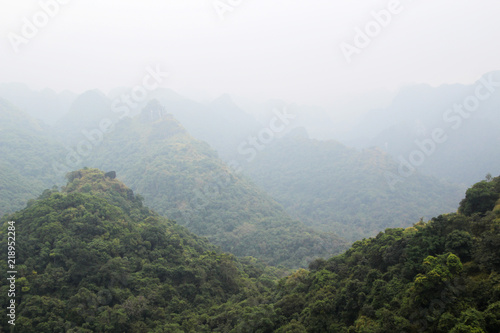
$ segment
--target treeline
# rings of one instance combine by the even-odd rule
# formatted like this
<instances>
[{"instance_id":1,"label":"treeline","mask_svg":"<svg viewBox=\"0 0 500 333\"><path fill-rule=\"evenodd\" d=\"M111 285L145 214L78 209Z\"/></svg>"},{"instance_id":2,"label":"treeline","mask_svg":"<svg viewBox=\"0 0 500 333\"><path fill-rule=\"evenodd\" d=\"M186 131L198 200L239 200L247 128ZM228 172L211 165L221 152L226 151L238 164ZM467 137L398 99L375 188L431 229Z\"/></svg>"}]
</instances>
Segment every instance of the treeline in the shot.
<instances>
[{"instance_id":1,"label":"treeline","mask_svg":"<svg viewBox=\"0 0 500 333\"><path fill-rule=\"evenodd\" d=\"M500 325L500 177L489 178L469 188L456 213L441 215L426 223L421 221L408 228L388 229L375 237L356 241L346 253L327 259L318 259L309 264L309 270L300 269L281 279L283 272L265 265L250 257L237 259L145 207L141 198L110 175L94 169L85 169L68 174L69 184L61 191L47 190L23 210L1 219L0 245L6 248L7 221L16 220L18 285L19 293L16 299L16 330L24 332L413 332L497 332ZM7 305L7 279L0 281L0 301ZM7 329L6 306L0 312L2 327ZM7 271L6 262L2 260L0 269Z\"/></svg>"},{"instance_id":2,"label":"treeline","mask_svg":"<svg viewBox=\"0 0 500 333\"><path fill-rule=\"evenodd\" d=\"M244 173L282 205L291 216L316 229L333 232L350 241L374 236L380 231L390 227L408 227L423 217L428 219L439 214L456 211L458 202L462 197L464 189L428 176L423 175L416 171L410 177L402 177L398 171L398 164L387 154L376 147L359 151L334 141L320 141L310 139L296 131L269 145L249 163L243 163Z\"/></svg>"},{"instance_id":3,"label":"treeline","mask_svg":"<svg viewBox=\"0 0 500 333\"><path fill-rule=\"evenodd\" d=\"M49 188L63 179L63 175L58 176L52 167L52 162L59 156L64 155L64 148L52 138L42 123L36 121L6 101L0 98L0 216L23 208L29 199L36 198L44 189Z\"/></svg>"},{"instance_id":4,"label":"treeline","mask_svg":"<svg viewBox=\"0 0 500 333\"><path fill-rule=\"evenodd\" d=\"M207 312L230 313L232 308L223 304L245 304L260 303L264 294L272 287L279 271L258 263L252 257L238 260L172 222L158 215L142 205L142 199L118 181L105 177L104 173L94 169L87 169L68 174L70 181L63 191L47 190L36 200L31 201L24 210L3 218L0 243L3 249L7 247L7 221L15 221L17 250L16 310L15 331L20 332L159 332L211 331L220 326L220 318L208 316ZM0 290L1 309L0 313L2 328L9 330L5 305L9 303L7 279L2 279ZM6 260L1 260L1 270L7 272ZM239 326L235 320L231 325Z\"/></svg>"},{"instance_id":5,"label":"treeline","mask_svg":"<svg viewBox=\"0 0 500 333\"><path fill-rule=\"evenodd\" d=\"M326 260L321 259L310 263L310 271L300 270L280 281L273 297L273 306L268 318L273 321L272 331L281 332L461 332L499 332L500 325L500 176L476 184L466 192L466 198L461 202L458 213L437 216L426 223L422 221L409 228L388 229L375 237L355 242L346 253Z\"/></svg>"},{"instance_id":6,"label":"treeline","mask_svg":"<svg viewBox=\"0 0 500 333\"><path fill-rule=\"evenodd\" d=\"M213 243L238 256L254 256L272 265L290 268L307 267L308 263L316 258L343 252L349 243L331 232L319 232L290 217L279 204L250 181L237 174L219 159L216 152L206 143L196 140L156 101L152 101L133 119L126 117L119 121L106 114L106 99L97 92L88 92L78 98L69 113L62 118L52 130L0 99L0 151L2 158L0 162L0 216L24 208L29 199L36 198L44 189L64 184L64 172L87 166L98 167L104 170L116 170L120 178L135 191L144 196L144 202L158 213L185 226L195 234L206 237ZM100 126L103 120L113 125L105 134Z\"/></svg>"},{"instance_id":7,"label":"treeline","mask_svg":"<svg viewBox=\"0 0 500 333\"><path fill-rule=\"evenodd\" d=\"M138 117L121 121L84 163L106 170L116 170L121 180L145 198L145 203L157 212L184 226L197 235L206 237L213 243L220 246L223 250L239 256L252 256L260 259L271 265L293 268L306 267L309 262L319 257L326 257L345 251L348 243L332 232L319 232L290 217L281 206L267 194L250 181L230 168L219 159L216 152L206 143L196 140L170 115L164 109L157 101L151 101Z\"/></svg>"}]
</instances>

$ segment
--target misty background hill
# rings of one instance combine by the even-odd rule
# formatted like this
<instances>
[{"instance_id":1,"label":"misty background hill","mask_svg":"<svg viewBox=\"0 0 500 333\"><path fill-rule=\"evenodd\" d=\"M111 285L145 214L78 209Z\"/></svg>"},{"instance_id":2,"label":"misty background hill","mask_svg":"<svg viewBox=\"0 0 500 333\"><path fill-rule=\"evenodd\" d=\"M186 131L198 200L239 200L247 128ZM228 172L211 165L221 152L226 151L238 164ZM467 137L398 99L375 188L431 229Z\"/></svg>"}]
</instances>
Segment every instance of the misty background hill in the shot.
<instances>
[{"instance_id":1,"label":"misty background hill","mask_svg":"<svg viewBox=\"0 0 500 333\"><path fill-rule=\"evenodd\" d=\"M500 136L496 129L500 121L500 91L499 87L500 71L487 73L475 83L470 85L457 84L432 87L425 85L408 86L402 89L387 108L367 112L363 119L352 130L349 138L343 140L357 147L377 146L396 158L401 157L408 159L411 152L419 148L414 141L422 142L431 138L433 129L442 128L448 138L445 142L436 144L435 152L426 157L425 162L417 168L423 172L450 181L470 185L482 179L488 173L497 174L500 170ZM477 87L486 97L480 101L474 111L468 111L463 106L463 116L458 112L451 112L454 108L468 102L473 106Z\"/></svg>"},{"instance_id":2,"label":"misty background hill","mask_svg":"<svg viewBox=\"0 0 500 333\"><path fill-rule=\"evenodd\" d=\"M86 166L118 171L127 184L144 195L147 203L159 212L188 226L194 232L207 236L226 250L241 255L249 251L245 244L256 243L251 239L270 226L293 229L287 236L294 240L298 255L286 265L302 265L315 256L340 250L343 244L334 234L351 241L372 235L388 227L403 227L441 212L453 212L464 188L488 173L498 173L498 135L494 128L498 122L499 93L495 91L455 131L451 126L458 123L443 120L443 112L475 93L476 86L451 85L434 88L423 85L409 86L401 90L387 108L366 111L355 126L355 118L336 123L321 108L300 106L277 100L252 105L226 94L210 102L198 102L182 96L169 89L159 88L123 115L113 107L128 89L116 88L107 95L95 89L78 95L67 92L57 94L46 90L38 92L19 84L1 84L0 97L5 99L1 115L4 126L3 146L33 149L22 168L16 168L16 149L3 150L2 191L10 198L1 208L1 212L11 212L20 208L42 189L62 184L65 172ZM427 140L434 129L440 127L449 137L408 177L401 174L401 156L406 159L416 149L415 140ZM257 245L252 255L261 256L275 263L281 262L279 251ZM307 231L319 244L295 237L305 231L306 225L313 230ZM329 127L336 128L354 126L348 138L341 131L328 133ZM326 243L313 229L332 233ZM483 80L495 80L498 72L484 74ZM387 173L399 178L397 184L391 185ZM219 175L230 186L221 191ZM350 142L354 148L347 146L342 142ZM320 141L309 137L324 137ZM233 209L234 215L226 213Z\"/></svg>"},{"instance_id":3,"label":"misty background hill","mask_svg":"<svg viewBox=\"0 0 500 333\"><path fill-rule=\"evenodd\" d=\"M226 94L210 102L198 102L182 96L170 89L160 88L151 92L147 99L130 109L129 116L138 115L149 99L156 99L196 138L210 144L226 162L241 159L238 147L250 137L267 128L275 110L286 110L295 117L283 132L275 133L275 137L281 137L292 129L302 127L306 129L309 137L324 140L335 140L359 149L378 147L389 154L398 164L401 158L408 160L411 153L420 148L415 141L424 142L431 138L432 131L438 128L443 129L447 138L446 142L437 144L435 149L418 168L419 172L440 178L452 183L459 183L464 188L483 178L485 174L498 172L491 166L499 164L498 144L499 138L494 128L500 119L497 110L500 103L500 92L496 88L490 96L467 118L447 111L466 100L468 96L474 96L474 89L483 82L479 80L473 85L456 84L433 87L426 85L409 85L401 89L385 108L371 109L367 104L362 111L356 111L351 118L335 119L322 107L296 105L278 100L270 100L263 103L251 103ZM124 88L112 90L107 96L97 90L89 91L78 96L67 91L57 94L51 90L35 91L22 84L4 84L0 84L0 96L33 117L55 127L57 132L66 131L64 139L77 140L82 128L90 129L96 127L103 118L108 118L116 122L118 113L112 111L113 102L128 90ZM497 82L500 72L491 72L484 75L481 80ZM370 95L368 100L375 100Z\"/></svg>"},{"instance_id":4,"label":"misty background hill","mask_svg":"<svg viewBox=\"0 0 500 333\"><path fill-rule=\"evenodd\" d=\"M283 205L289 214L309 225L327 231L333 231L343 237L352 241L373 236L388 227L407 227L421 218L427 219L441 212L454 212L457 208L457 202L462 198L463 189L459 186L438 180L434 177L418 174L403 180L392 188L386 177L387 172L397 173L397 165L388 154L377 148L364 149L360 151L347 147L336 141L320 141L308 138L304 131L297 130L271 144L252 161L243 165L244 172Z\"/></svg>"},{"instance_id":5,"label":"misty background hill","mask_svg":"<svg viewBox=\"0 0 500 333\"><path fill-rule=\"evenodd\" d=\"M34 118L41 120L50 125L52 125L66 113L77 96L78 95L67 90L59 93L47 88L41 91L37 91L30 89L27 85L20 83L0 83L0 97L11 102L13 104Z\"/></svg>"},{"instance_id":6,"label":"misty background hill","mask_svg":"<svg viewBox=\"0 0 500 333\"><path fill-rule=\"evenodd\" d=\"M45 189L61 183L64 175L60 175L53 169L52 162L65 154L65 149L52 133L49 127L44 123L33 118L4 99L0 98L0 166L0 215L13 212L24 207L29 200L35 198Z\"/></svg>"},{"instance_id":7,"label":"misty background hill","mask_svg":"<svg viewBox=\"0 0 500 333\"><path fill-rule=\"evenodd\" d=\"M236 174L217 157L217 153L206 144L193 138L158 101L154 100L147 105L140 114L132 119L125 119L117 124L115 129L93 152L89 158L83 161L83 165L95 165L105 170L116 170L117 174L133 189L143 195L146 203L162 214L185 226L198 235L207 237L210 241L239 256L254 256L274 265L284 265L288 267L305 266L312 258L342 251L346 243L333 233L319 233L290 218L282 208L264 192L243 177Z\"/></svg>"}]
</instances>

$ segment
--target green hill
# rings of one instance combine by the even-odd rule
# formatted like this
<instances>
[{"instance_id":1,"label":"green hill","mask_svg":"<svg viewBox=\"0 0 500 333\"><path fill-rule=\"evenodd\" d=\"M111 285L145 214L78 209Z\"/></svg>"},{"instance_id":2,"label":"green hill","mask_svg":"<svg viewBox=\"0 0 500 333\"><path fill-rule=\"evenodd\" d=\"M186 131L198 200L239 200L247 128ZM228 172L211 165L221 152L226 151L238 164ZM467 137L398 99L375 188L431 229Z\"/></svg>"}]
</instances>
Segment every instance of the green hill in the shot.
<instances>
[{"instance_id":1,"label":"green hill","mask_svg":"<svg viewBox=\"0 0 500 333\"><path fill-rule=\"evenodd\" d=\"M0 281L1 325L7 332L9 327L6 309L10 299L16 299L15 332L37 332L210 332L224 324L203 314L213 310L222 315L241 302L259 304L268 288L273 286L273 279L263 273L265 268L257 264L250 264L251 258L237 260L233 255L222 253L219 249L142 205L142 199L113 177L95 169L88 169L73 172L68 175L69 182L62 192L47 190L26 208L1 220L0 242L3 248L7 249L8 221L15 221L16 278L16 298L8 297L8 281L4 278ZM6 259L0 265L3 272L8 272Z\"/></svg>"},{"instance_id":2,"label":"green hill","mask_svg":"<svg viewBox=\"0 0 500 333\"><path fill-rule=\"evenodd\" d=\"M252 256L263 260L272 265L283 265L287 267L305 267L313 258L330 256L345 249L347 243L332 233L319 233L288 216L281 206L249 181L235 173L218 158L216 153L205 143L193 139L175 119L158 103L152 102L135 119L126 119L116 124L114 131L108 134L100 145L94 149L90 157L85 163L105 170L115 170L121 179L135 191L144 195L145 203L164 216L176 221L198 235L207 237L213 243L238 256Z\"/></svg>"},{"instance_id":3,"label":"green hill","mask_svg":"<svg viewBox=\"0 0 500 333\"><path fill-rule=\"evenodd\" d=\"M372 332L376 333L395 332L488 332L495 333L499 331L500 323L500 176L491 180L478 183L466 191L466 197L460 204L459 212L439 216L426 223L420 222L411 227L390 229L380 233L376 237L355 242L346 253L326 260L320 259L310 264L310 271L300 270L280 281L273 297L272 311L267 313L267 319L273 323L269 332Z\"/></svg>"},{"instance_id":4,"label":"green hill","mask_svg":"<svg viewBox=\"0 0 500 333\"><path fill-rule=\"evenodd\" d=\"M398 166L389 155L375 148L361 151L347 147L335 141L323 141L313 140L295 131L267 146L257 154L251 162L241 163L246 174L281 204L291 216L302 221L307 225L327 231L332 231L344 238L353 241L372 236L389 227L408 227L423 217L427 219L440 213L456 211L457 203L462 196L463 191L460 187L442 182L435 178L416 173L406 178L399 176ZM393 177L399 177L397 181L392 183Z\"/></svg>"},{"instance_id":5,"label":"green hill","mask_svg":"<svg viewBox=\"0 0 500 333\"><path fill-rule=\"evenodd\" d=\"M6 213L11 213L24 207L28 200L35 198L45 189L62 182L64 175L53 171L52 162L59 156L63 156L65 151L63 147L51 137L47 128L42 124L4 100L0 99L0 216Z\"/></svg>"},{"instance_id":6,"label":"green hill","mask_svg":"<svg viewBox=\"0 0 500 333\"><path fill-rule=\"evenodd\" d=\"M95 169L85 169L68 174L69 184L61 191L47 190L26 208L1 220L0 245L7 249L7 231L14 226L16 234L16 331L23 332L321 332L452 332L497 332L500 325L500 177L480 182L467 191L457 213L443 215L407 228L388 229L375 237L355 242L346 253L327 259L319 259L309 264L309 270L301 269L275 283L278 272L249 258L236 259L172 222L158 215L142 205L142 199L114 178L114 173L105 174ZM3 328L8 329L9 280L3 278L0 283L0 321ZM5 259L0 265L4 272L9 271Z\"/></svg>"}]
</instances>

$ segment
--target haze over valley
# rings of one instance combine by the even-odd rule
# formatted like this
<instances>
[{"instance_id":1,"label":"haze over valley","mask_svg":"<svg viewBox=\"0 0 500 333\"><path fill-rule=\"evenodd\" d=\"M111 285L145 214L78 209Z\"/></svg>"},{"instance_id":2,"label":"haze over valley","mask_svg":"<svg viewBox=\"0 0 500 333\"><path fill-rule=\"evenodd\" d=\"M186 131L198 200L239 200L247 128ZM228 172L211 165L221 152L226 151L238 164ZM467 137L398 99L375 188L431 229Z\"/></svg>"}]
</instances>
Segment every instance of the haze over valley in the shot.
<instances>
[{"instance_id":1,"label":"haze over valley","mask_svg":"<svg viewBox=\"0 0 500 333\"><path fill-rule=\"evenodd\" d=\"M499 332L500 326L500 88L498 4L492 0L425 3L392 0L369 3L311 3L298 0L272 1L87 1L42 0L0 4L1 57L0 72L0 242L4 251L0 266L5 276L0 284L0 331L33 332Z\"/></svg>"}]
</instances>

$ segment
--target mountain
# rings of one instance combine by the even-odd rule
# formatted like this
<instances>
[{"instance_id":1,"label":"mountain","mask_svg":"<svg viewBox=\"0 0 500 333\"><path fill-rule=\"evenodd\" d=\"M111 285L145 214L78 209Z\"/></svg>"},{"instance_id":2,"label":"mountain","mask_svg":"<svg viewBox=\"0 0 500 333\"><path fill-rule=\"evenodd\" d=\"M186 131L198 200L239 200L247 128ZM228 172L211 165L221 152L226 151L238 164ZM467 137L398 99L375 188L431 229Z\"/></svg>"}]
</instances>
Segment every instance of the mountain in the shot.
<instances>
[{"instance_id":1,"label":"mountain","mask_svg":"<svg viewBox=\"0 0 500 333\"><path fill-rule=\"evenodd\" d=\"M78 96L71 105L68 112L59 118L54 127L54 128L59 135L62 141L72 144L75 144L87 139L85 133L90 132L95 129L101 127L103 122L116 122L118 118L118 114L112 112L111 103L107 97L103 93L98 90L89 90Z\"/></svg>"},{"instance_id":2,"label":"mountain","mask_svg":"<svg viewBox=\"0 0 500 333\"><path fill-rule=\"evenodd\" d=\"M225 165L208 145L192 138L176 120L157 101L153 101L133 120L127 117L118 122L118 114L112 112L109 99L98 91L87 91L74 101L69 112L58 121L55 132L49 127L32 119L6 102L2 104L2 148L3 158L0 179L2 198L0 209L1 215L23 208L29 200L35 198L43 189L62 184L63 175L70 170L88 165L116 170L128 185L144 194L147 203L163 215L176 220L198 234L209 237L211 241L240 256L255 256L269 263L289 267L304 267L315 258L341 252L348 243L332 233L318 233L289 217L280 205L250 182L236 174ZM231 102L223 99L217 105Z\"/></svg>"},{"instance_id":3,"label":"mountain","mask_svg":"<svg viewBox=\"0 0 500 333\"><path fill-rule=\"evenodd\" d=\"M268 312L266 318L273 323L266 325L274 332L434 332L442 333L477 332L498 332L500 322L500 176L477 184L467 190L465 199L461 202L459 212L436 217L426 223L420 222L409 228L388 229L375 237L355 242L349 250L343 254L326 260L318 260L310 264L310 271L300 269L279 282L273 298L272 311Z\"/></svg>"},{"instance_id":4,"label":"mountain","mask_svg":"<svg viewBox=\"0 0 500 333\"><path fill-rule=\"evenodd\" d=\"M381 230L391 227L408 227L423 217L429 218L444 211L456 211L456 203L462 196L463 191L460 187L441 182L434 178L417 173L406 178L400 176L397 165L390 156L379 149L366 149L362 151L347 147L335 141L321 141L309 139L305 130L296 129L284 138L276 140L257 153L251 161L244 160L240 163L245 174L266 191L283 206L290 215L315 228L327 231L332 231L351 241L375 235Z\"/></svg>"},{"instance_id":5,"label":"mountain","mask_svg":"<svg viewBox=\"0 0 500 333\"><path fill-rule=\"evenodd\" d=\"M207 142L213 149L215 149L224 160L228 161L237 150L238 145L250 135L263 128L263 125L252 116L247 113L237 106L230 95L224 94L210 102L201 103L185 97L170 89L162 88L158 88L148 93L147 98L142 101L135 104L134 108L129 108L130 116L134 116L140 114L142 109L152 100L156 100L165 107L166 111L174 116L186 129L193 137L199 140ZM131 90L124 88L112 90L108 95L108 98L113 101L121 100Z\"/></svg>"},{"instance_id":6,"label":"mountain","mask_svg":"<svg viewBox=\"0 0 500 333\"><path fill-rule=\"evenodd\" d=\"M65 149L50 134L46 125L34 119L5 100L0 99L0 154L1 158L0 165L0 216L6 213L11 213L24 207L29 200L37 197L39 193L45 189L61 183L64 175L56 172L53 167L52 162L59 156L64 155Z\"/></svg>"},{"instance_id":7,"label":"mountain","mask_svg":"<svg viewBox=\"0 0 500 333\"><path fill-rule=\"evenodd\" d=\"M71 104L76 97L74 93L67 91L57 93L49 89L45 89L41 91L36 91L32 90L25 85L20 83L2 83L0 86L0 98L10 101L14 105L28 114L33 118L41 120L50 125L52 125L63 115L68 111Z\"/></svg>"},{"instance_id":8,"label":"mountain","mask_svg":"<svg viewBox=\"0 0 500 333\"><path fill-rule=\"evenodd\" d=\"M259 304L273 283L274 276L263 272L274 272L249 258L237 260L233 255L221 252L217 247L143 206L141 198L114 177L112 172L106 174L96 169L86 169L68 173L68 185L61 191L47 190L26 208L1 220L0 244L7 249L7 230L15 230L15 267L17 272L15 295L8 296L9 280L4 278L0 283L1 327L8 331L10 326L7 305L12 307L11 299L15 300L15 329L19 332L182 332L209 332L224 328L223 317L232 318L226 325L243 327L231 317L236 306ZM4 272L14 270L7 267L7 260L2 260L1 266ZM218 315L207 316L210 311Z\"/></svg>"},{"instance_id":9,"label":"mountain","mask_svg":"<svg viewBox=\"0 0 500 333\"><path fill-rule=\"evenodd\" d=\"M303 127L311 138L322 140L337 140L343 142L352 140L365 132L356 132L351 129L357 124L359 116L380 105L387 105L394 97L394 93L383 90L365 92L361 96L355 95L348 95L338 96L332 104L322 106L292 103L283 100L275 99L271 99L264 102L259 102L238 96L232 96L236 104L246 112L253 116L262 124L269 124L269 115L272 115L272 110L277 109L281 110L286 109L296 117L290 125L288 129L293 129Z\"/></svg>"},{"instance_id":10,"label":"mountain","mask_svg":"<svg viewBox=\"0 0 500 333\"><path fill-rule=\"evenodd\" d=\"M164 89L157 89L150 94L149 98L158 100L166 109L170 113L181 123L192 136L199 140L209 143L212 148L216 150L223 159L228 160L237 150L238 145L250 135L264 127L255 118L248 114L237 106L229 95L223 95L207 104L202 104L183 97L170 90Z\"/></svg>"},{"instance_id":11,"label":"mountain","mask_svg":"<svg viewBox=\"0 0 500 333\"><path fill-rule=\"evenodd\" d=\"M413 166L421 172L456 183L462 183L468 186L483 178L488 173L500 173L500 136L495 128L500 121L500 114L498 110L500 106L500 71L486 74L473 84L469 85L456 84L433 87L426 85L409 86L401 90L389 107L368 113L352 132L365 137L354 141L358 147L376 146L388 152L397 160L414 158Z\"/></svg>"},{"instance_id":12,"label":"mountain","mask_svg":"<svg viewBox=\"0 0 500 333\"><path fill-rule=\"evenodd\" d=\"M187 227L197 235L204 236L224 250L239 256L253 256L273 265L283 265L287 267L304 267L312 258L332 255L345 249L347 243L332 233L326 232L318 233L289 217L280 205L252 183L234 172L217 157L217 153L205 143L195 140L158 101L151 101L141 114L132 119L126 118L116 124L114 130L96 147L85 161L86 164L106 170L115 170L122 180L135 191L144 195L145 202L159 213L170 218Z\"/></svg>"},{"instance_id":13,"label":"mountain","mask_svg":"<svg viewBox=\"0 0 500 333\"><path fill-rule=\"evenodd\" d=\"M10 293L10 279L0 280L0 325L7 330L12 319L8 306L15 309L15 329L22 332L349 332L430 332L447 333L474 332L497 333L500 323L500 177L486 179L469 188L456 213L440 215L427 222L420 221L411 227L387 229L375 237L356 241L346 253L326 259L318 259L309 264L309 270L300 269L276 282L278 272L249 258L237 259L145 207L141 198L115 178L115 172L105 173L95 169L84 169L68 173L68 185L61 191L47 190L23 210L1 219L0 244L7 249L8 231L16 231L16 249L15 297ZM2 271L10 271L5 260L0 263Z\"/></svg>"},{"instance_id":14,"label":"mountain","mask_svg":"<svg viewBox=\"0 0 500 333\"><path fill-rule=\"evenodd\" d=\"M253 117L245 112L237 106L229 95L224 95L207 105L207 114L211 118L206 120L206 124L203 128L204 132L199 134L198 138L209 143L219 154L222 159L227 160L237 151L238 147L248 136L262 128L262 125Z\"/></svg>"}]
</instances>

